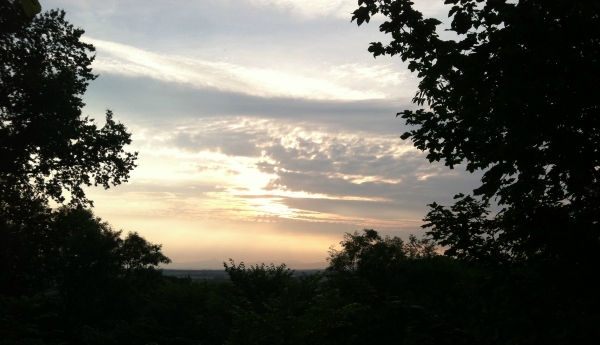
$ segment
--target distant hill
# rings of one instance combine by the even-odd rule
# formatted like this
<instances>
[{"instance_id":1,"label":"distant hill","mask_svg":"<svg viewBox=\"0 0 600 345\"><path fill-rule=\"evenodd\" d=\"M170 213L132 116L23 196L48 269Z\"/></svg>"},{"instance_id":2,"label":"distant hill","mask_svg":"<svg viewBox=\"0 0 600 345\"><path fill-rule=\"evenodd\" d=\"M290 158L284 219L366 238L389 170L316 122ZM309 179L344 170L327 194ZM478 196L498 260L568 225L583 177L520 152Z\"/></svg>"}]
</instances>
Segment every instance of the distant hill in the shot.
<instances>
[{"instance_id":1,"label":"distant hill","mask_svg":"<svg viewBox=\"0 0 600 345\"><path fill-rule=\"evenodd\" d=\"M223 264L224 260L219 260L215 258L206 260L190 262L174 262L167 265L161 265L161 268L173 270L220 270L224 269ZM313 270L324 269L329 265L325 262L307 263L297 261L285 261L286 266L292 269L305 270ZM280 261L264 261L265 264L269 265L273 263L278 266L283 262ZM247 267L251 265L259 265L264 262L247 262L243 261ZM241 263L236 260L236 264Z\"/></svg>"}]
</instances>

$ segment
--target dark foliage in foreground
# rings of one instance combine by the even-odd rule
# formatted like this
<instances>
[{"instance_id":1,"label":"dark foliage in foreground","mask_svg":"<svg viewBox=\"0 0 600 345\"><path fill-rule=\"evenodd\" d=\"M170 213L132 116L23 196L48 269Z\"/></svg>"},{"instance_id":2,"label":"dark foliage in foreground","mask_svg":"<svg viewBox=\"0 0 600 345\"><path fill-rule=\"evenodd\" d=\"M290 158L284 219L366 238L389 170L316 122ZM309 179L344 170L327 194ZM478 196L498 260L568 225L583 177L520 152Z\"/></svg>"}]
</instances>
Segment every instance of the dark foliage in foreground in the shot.
<instances>
[{"instance_id":1,"label":"dark foliage in foreground","mask_svg":"<svg viewBox=\"0 0 600 345\"><path fill-rule=\"evenodd\" d=\"M0 295L0 344L337 344L558 344L585 343L597 335L598 300L586 296L564 295L562 289L585 286L576 281L568 281L570 274L557 268L551 272L535 272L512 268L501 270L477 267L437 254L430 240L418 240L412 236L408 243L396 238L382 237L374 230L345 235L341 250L330 251L329 266L324 272L296 277L285 266L263 265L246 267L232 261L224 267L231 280L226 282L194 282L190 279L163 276L154 267L163 256L145 241L137 252L145 252L138 261L147 265L131 265L120 256L133 251L117 249L128 241L123 239L114 247L115 233L102 228L102 223L96 222L99 226L84 237L73 233L63 250L67 252L81 247L81 241L87 241L88 256L68 256L58 267L71 267L78 273L70 275L63 269L61 282L50 288L17 296ZM94 219L77 210L74 221Z\"/></svg>"},{"instance_id":2,"label":"dark foliage in foreground","mask_svg":"<svg viewBox=\"0 0 600 345\"><path fill-rule=\"evenodd\" d=\"M600 71L600 2L585 0L446 0L450 35L439 35L441 20L426 17L414 7L412 0L360 0L352 18L360 25L378 13L386 17L379 30L390 35L390 43L373 42L368 50L375 56L399 56L421 80L413 102L422 109L401 111L398 115L413 127L400 137L412 141L416 148L427 153L429 161L442 161L451 169L463 162L468 172L483 171L481 185L470 195L458 194L454 206L447 207L434 203L425 219L429 236L448 249L447 255L491 266L529 265L567 266L585 276L595 271L600 263L600 97L600 85L597 81ZM490 201L502 207L498 213L490 211Z\"/></svg>"},{"instance_id":3,"label":"dark foliage in foreground","mask_svg":"<svg viewBox=\"0 0 600 345\"><path fill-rule=\"evenodd\" d=\"M39 15L24 12L25 3L14 0L0 0L0 292L10 295L34 292L64 282L74 282L79 278L77 270L90 264L85 258L92 257L100 263L93 268L107 276L114 269L113 258L94 257L95 253L79 247L80 252L62 252L61 248L78 236L85 237L89 235L89 220L80 219L72 224L60 223L75 221L75 214L51 211L50 202L67 203L75 208L92 204L85 195L82 187L94 185L106 188L127 181L130 171L135 167L136 153L126 152L124 147L132 141L124 125L113 120L113 113L107 110L105 124L100 127L91 119L82 115L83 95L90 81L96 78L91 69L94 47L80 40L84 30L74 27L66 21L64 11L52 10ZM93 234L107 246L116 246L118 235L112 236L103 224L103 232ZM58 263L70 256L82 261L58 271Z\"/></svg>"},{"instance_id":4,"label":"dark foliage in foreground","mask_svg":"<svg viewBox=\"0 0 600 345\"><path fill-rule=\"evenodd\" d=\"M107 188L127 181L131 170L135 167L137 153L125 152L124 147L132 141L124 125L114 121L112 112L107 110L105 123L100 129L94 120L82 115L83 102L82 98L90 81L96 78L91 69L95 47L79 40L85 31L74 27L66 21L64 11L52 10L31 18L27 17L18 1L0 0L1 17L0 22L0 154L0 210L4 213L16 212L10 207L22 197L45 201L49 199L63 203L68 197L71 204L91 204L81 187L95 185Z\"/></svg>"}]
</instances>

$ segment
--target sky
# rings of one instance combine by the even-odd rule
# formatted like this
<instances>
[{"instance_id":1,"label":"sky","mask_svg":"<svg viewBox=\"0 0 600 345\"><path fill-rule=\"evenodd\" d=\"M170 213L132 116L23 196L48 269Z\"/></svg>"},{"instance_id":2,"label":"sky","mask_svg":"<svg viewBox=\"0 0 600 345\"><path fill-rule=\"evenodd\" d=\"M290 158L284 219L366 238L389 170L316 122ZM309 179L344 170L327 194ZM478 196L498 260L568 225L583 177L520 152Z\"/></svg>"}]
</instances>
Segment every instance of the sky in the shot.
<instances>
[{"instance_id":1,"label":"sky","mask_svg":"<svg viewBox=\"0 0 600 345\"><path fill-rule=\"evenodd\" d=\"M417 107L410 103L420 81L398 57L373 57L367 50L370 42L390 40L377 30L384 17L377 17L360 27L351 22L351 12L357 8L356 0L219 0L177 1L135 0L73 1L43 0L43 9L64 8L69 22L85 30L84 40L96 46L96 58L92 68L100 76L88 87L83 112L101 124L106 109L113 110L117 120L125 124L134 139L128 150L139 152L138 164L128 183L110 189L88 188L86 192L95 203L94 213L123 232L136 231L151 242L163 244L163 252L176 263L234 260L240 262L308 263L324 262L331 245L339 245L344 233L373 228L383 234L407 239L409 234L423 235L422 224L430 203L450 204L455 193L468 193L479 183L480 175L467 173L462 165L451 170L442 163L432 163L408 141L400 140L400 135L409 129L395 113ZM416 7L426 15L445 20L448 9L441 0L416 0Z\"/></svg>"}]
</instances>

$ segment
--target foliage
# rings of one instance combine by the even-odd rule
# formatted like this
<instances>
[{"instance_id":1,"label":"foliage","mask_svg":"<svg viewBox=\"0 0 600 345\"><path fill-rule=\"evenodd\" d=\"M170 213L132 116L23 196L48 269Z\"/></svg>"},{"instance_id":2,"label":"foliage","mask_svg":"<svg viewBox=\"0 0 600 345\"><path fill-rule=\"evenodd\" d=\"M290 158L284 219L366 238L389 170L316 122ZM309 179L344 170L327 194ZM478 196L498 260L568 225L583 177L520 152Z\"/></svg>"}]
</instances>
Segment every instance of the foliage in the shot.
<instances>
[{"instance_id":1,"label":"foliage","mask_svg":"<svg viewBox=\"0 0 600 345\"><path fill-rule=\"evenodd\" d=\"M407 261L429 258L437 256L435 244L431 240L425 239L418 240L413 234L409 238L409 243L405 243L398 237L381 237L375 230L365 229L362 235L357 232L353 234L345 233L344 240L340 242L342 248L341 252L330 247L328 260L329 264L327 271L338 276L337 279L358 277L367 281L375 286L381 291L397 288L406 281L406 277L397 273L404 270L407 266ZM361 284L354 283L355 287Z\"/></svg>"},{"instance_id":2,"label":"foliage","mask_svg":"<svg viewBox=\"0 0 600 345\"><path fill-rule=\"evenodd\" d=\"M82 96L91 80L96 78L91 71L94 47L81 41L83 30L75 28L67 22L63 11L54 10L33 17L26 9L36 12L37 1L20 1L0 0L0 65L0 237L0 292L7 295L20 296L51 291L59 292L61 303L68 307L77 305L84 311L89 305L103 309L102 294L108 294L110 289L103 289L124 273L125 259L135 262L146 259L135 271L145 272L158 261L169 261L160 253L160 246L148 244L135 233L122 241L120 234L80 207L91 204L81 187L93 185L107 187L126 181L138 154L124 152L124 146L131 142L130 135L123 125L114 121L111 112L107 112L105 125L99 128L93 120L82 116ZM68 200L71 206L57 210L50 209L50 200L62 203ZM140 251L134 256L131 247Z\"/></svg>"},{"instance_id":3,"label":"foliage","mask_svg":"<svg viewBox=\"0 0 600 345\"><path fill-rule=\"evenodd\" d=\"M430 232L433 239L438 241L441 246L451 246L444 254L461 259L471 259L486 260L490 262L497 262L508 263L511 259L510 247L514 247L514 244L503 250L496 242L498 236L502 230L498 227L498 220L489 218L489 203L479 201L470 196L457 195L454 199L461 199L449 209L435 203L431 205L432 209L424 220L428 222L425 226L433 228Z\"/></svg>"},{"instance_id":4,"label":"foliage","mask_svg":"<svg viewBox=\"0 0 600 345\"><path fill-rule=\"evenodd\" d=\"M58 317L56 300L39 295L32 296L12 297L0 295L0 345L6 345L29 344L60 344L65 342L57 341L51 341L61 337L63 331L61 326L58 321Z\"/></svg>"},{"instance_id":5,"label":"foliage","mask_svg":"<svg viewBox=\"0 0 600 345\"><path fill-rule=\"evenodd\" d=\"M354 336L344 341L359 344L375 339L374 343L418 343L422 342L443 343L468 343L470 339L461 332L454 330L453 322L437 314L441 310L454 306L462 300L454 291L462 273L460 265L452 260L438 255L436 246L431 239L418 239L412 234L407 243L396 237L381 237L375 230L365 229L362 234L357 233L345 235L340 252L332 248L329 253L326 285L332 299L337 299L342 306L340 310L355 310L356 314L350 317L359 320L356 324L347 320L348 329L339 331ZM355 330L358 324L364 332ZM340 339L345 339L339 332Z\"/></svg>"},{"instance_id":6,"label":"foliage","mask_svg":"<svg viewBox=\"0 0 600 345\"><path fill-rule=\"evenodd\" d=\"M95 79L90 67L93 60L94 47L80 40L84 30L75 28L67 22L63 11L52 10L29 19L14 1L2 0L0 6L4 12L0 25L0 151L0 209L7 212L22 200L34 198L45 200L65 201L64 192L68 192L73 204L90 204L81 186L99 185L107 188L127 181L129 172L134 168L137 154L124 151L123 147L131 142L130 135L122 124L115 122L111 111L107 111L105 125L99 128L92 119L82 116L82 96L91 80Z\"/></svg>"},{"instance_id":7,"label":"foliage","mask_svg":"<svg viewBox=\"0 0 600 345\"><path fill-rule=\"evenodd\" d=\"M588 343L597 336L598 302L588 298L584 306L580 297L564 293L563 285L580 285L567 270L558 268L544 273L547 277L510 267L496 268L468 266L461 261L439 255L410 255L409 243L402 243L403 250L381 250L387 246L397 248L400 241L382 238L375 230L346 235L342 244L349 243L342 250L331 253L332 258L351 258L345 250L360 254L361 260L373 263L380 253L396 253L399 265L334 265L332 259L326 273L294 277L285 266L263 265L247 267L232 261L225 268L232 282L205 281L198 283L186 278L164 277L153 283L136 274L125 277L126 265L106 276L101 268L104 264L89 259L83 251L98 253L102 243L112 243L109 235L116 232L86 211L62 209L62 214L54 214L53 219L60 219L64 227L85 235L69 243L83 242L81 250L69 249L66 257L78 264L60 272L71 271L74 276L70 283L80 287L79 295L70 295L68 303L58 292L16 297L0 296L0 343L11 344L33 343L40 344L226 344L388 344L551 344ZM107 261L123 262L115 245L109 254L96 256ZM130 279L142 279L147 288L142 290ZM587 295L597 289L591 285L579 292ZM414 238L413 243L431 243ZM416 253L428 253L421 248Z\"/></svg>"},{"instance_id":8,"label":"foliage","mask_svg":"<svg viewBox=\"0 0 600 345\"><path fill-rule=\"evenodd\" d=\"M398 114L416 128L403 134L402 139L410 138L418 149L425 151L430 162L443 160L450 169L466 160L467 171L483 170L482 185L473 191L482 201L459 195L460 202L450 211L434 203L426 221L434 228L428 233L452 249L449 253L476 260L488 259L494 254L501 263L508 256L512 261L527 260L535 256L581 261L576 252L564 249L565 240L574 247L583 247L582 252L598 251L598 234L600 159L600 102L600 85L595 81L600 72L600 2L583 0L521 0L514 4L503 0L445 0L450 6L450 28L454 39L441 39L437 32L440 20L423 17L410 0L361 0L352 18L360 25L378 12L387 17L379 30L392 36L390 44L372 43L369 50L376 57L382 55L398 55L421 80L413 102L426 108L414 111L406 110ZM475 214L472 220L466 221L470 211L487 205L492 198L505 207L493 223L483 221L484 213ZM568 229L577 233L568 237L556 234ZM450 231L439 231L450 228L461 231L460 235Z\"/></svg>"},{"instance_id":9,"label":"foliage","mask_svg":"<svg viewBox=\"0 0 600 345\"><path fill-rule=\"evenodd\" d=\"M321 325L317 325L320 315L313 310L318 304L321 285L324 276L317 273L312 275L304 275L281 281L281 288L275 293L260 300L252 300L244 297L235 299L230 311L233 323L227 344L304 344L309 342L322 341L319 337ZM254 273L262 271L259 275L267 277L272 270L270 266L253 266ZM249 288L239 281L233 288L243 293Z\"/></svg>"},{"instance_id":10,"label":"foliage","mask_svg":"<svg viewBox=\"0 0 600 345\"><path fill-rule=\"evenodd\" d=\"M31 17L41 12L42 8L41 5L38 0L20 0L21 3L24 11L27 16Z\"/></svg>"},{"instance_id":11,"label":"foliage","mask_svg":"<svg viewBox=\"0 0 600 345\"><path fill-rule=\"evenodd\" d=\"M120 242L119 253L121 261L120 265L125 271L125 276L128 276L136 272L149 269L149 268L158 266L160 264L167 264L172 261L161 252L162 245L154 244L148 242L136 232L134 232L128 234L128 236Z\"/></svg>"},{"instance_id":12,"label":"foliage","mask_svg":"<svg viewBox=\"0 0 600 345\"><path fill-rule=\"evenodd\" d=\"M11 213L0 212L0 269L0 293L15 295L42 290L45 286L44 270L45 262L39 254L47 252L50 210L46 205L35 200L25 200Z\"/></svg>"},{"instance_id":13,"label":"foliage","mask_svg":"<svg viewBox=\"0 0 600 345\"><path fill-rule=\"evenodd\" d=\"M223 263L225 270L233 284L243 293L244 297L251 301L263 301L267 298L279 295L293 278L293 271L287 268L285 264L278 266L272 264L267 267L264 263L260 265L251 265L250 268L246 268L243 262L236 266L234 261L230 258L230 265Z\"/></svg>"},{"instance_id":14,"label":"foliage","mask_svg":"<svg viewBox=\"0 0 600 345\"><path fill-rule=\"evenodd\" d=\"M130 233L122 239L122 232L113 230L109 224L96 217L88 209L65 207L40 215L42 221L30 223L36 226L42 224L41 228L26 227L12 237L21 240L19 249L26 249L22 252L16 252L22 261L20 265L15 264L4 266L0 279L0 302L4 303L0 312L0 318L11 324L23 324L10 333L6 343L25 343L30 338L40 344L53 343L54 338L65 340L64 332L81 340L74 343L89 343L86 338L109 320L132 320L141 313L141 307L147 304L149 296L164 284L161 272L155 268L160 263L170 263L169 259L160 252L161 247L148 242L136 233ZM12 277L23 277L15 282Z\"/></svg>"},{"instance_id":15,"label":"foliage","mask_svg":"<svg viewBox=\"0 0 600 345\"><path fill-rule=\"evenodd\" d=\"M405 244L402 239L395 237L391 238L387 236L383 238L374 230L370 229L363 229L364 235L360 235L357 231L353 234L345 233L343 242L341 240L342 251L338 251L333 248L330 248L328 260L330 263L329 270L348 270L355 271L377 269L373 265L384 263L389 265L401 260L412 260L416 259L429 258L437 255L435 244L431 241L427 239L417 239L412 233L409 237L409 243Z\"/></svg>"},{"instance_id":16,"label":"foliage","mask_svg":"<svg viewBox=\"0 0 600 345\"><path fill-rule=\"evenodd\" d=\"M373 42L368 50L375 55L398 55L421 80L413 102L424 108L414 111L408 110L398 113L413 128L400 138L411 139L417 148L427 152L428 161L443 161L451 168L464 162L468 171L484 171L480 187L474 190L474 196L459 194L450 209L434 202L424 221L430 238L446 248L446 256L484 265L473 266L440 261L432 264L439 268L447 264L457 270L453 285L443 285L459 304L441 299L436 287L423 295L408 295L409 299L454 316L479 343L563 344L593 342L599 332L590 325L600 318L593 306L598 306L597 285L589 280L600 262L600 209L599 102L600 86L594 80L600 71L600 2L592 1L492 0L450 0L448 39L442 39L438 33L441 20L423 17L410 0L361 0L353 18L360 25L379 12L386 17L379 30L392 36L390 44ZM422 260L410 281L431 283L427 260ZM426 302L428 298L441 304L439 310ZM490 205L493 201L502 208L494 213ZM402 275L411 275L411 270L401 269ZM409 283L405 288L415 290Z\"/></svg>"},{"instance_id":17,"label":"foliage","mask_svg":"<svg viewBox=\"0 0 600 345\"><path fill-rule=\"evenodd\" d=\"M91 210L63 207L55 211L39 215L35 222L29 223L27 227L9 228L7 243L17 248L1 253L8 259L13 259L10 265L4 265L2 275L2 292L9 294L21 294L57 290L66 304L70 304L71 299L78 300L73 304L104 303L100 301L94 302L90 296L114 293L106 286L115 285L119 281L128 281L133 284L141 279L145 286L152 281L152 273L159 263L169 263L170 259L160 252L161 246L150 243L136 233L129 233L125 238L121 238L121 231L115 231L108 224L95 217ZM13 278L22 277L22 281Z\"/></svg>"}]
</instances>

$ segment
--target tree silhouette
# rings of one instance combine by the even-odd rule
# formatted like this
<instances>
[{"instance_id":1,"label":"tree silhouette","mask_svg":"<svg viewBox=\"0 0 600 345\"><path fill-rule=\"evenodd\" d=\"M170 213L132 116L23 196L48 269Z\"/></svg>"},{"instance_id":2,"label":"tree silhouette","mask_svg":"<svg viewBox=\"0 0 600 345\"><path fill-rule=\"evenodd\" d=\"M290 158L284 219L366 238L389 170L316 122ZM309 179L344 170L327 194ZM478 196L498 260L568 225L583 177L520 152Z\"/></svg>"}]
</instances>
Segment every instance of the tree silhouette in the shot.
<instances>
[{"instance_id":1,"label":"tree silhouette","mask_svg":"<svg viewBox=\"0 0 600 345\"><path fill-rule=\"evenodd\" d=\"M31 17L41 12L42 8L41 5L38 0L20 0L21 3L24 11L27 16Z\"/></svg>"},{"instance_id":2,"label":"tree silhouette","mask_svg":"<svg viewBox=\"0 0 600 345\"><path fill-rule=\"evenodd\" d=\"M4 209L24 198L50 199L63 203L68 196L72 204L90 204L81 186L99 185L107 188L127 181L130 172L134 167L137 154L124 151L124 146L131 142L130 135L122 124L115 122L111 111L107 111L105 124L99 128L90 117L82 117L82 96L91 80L95 79L90 67L93 60L94 47L81 41L83 29L76 29L66 21L64 11L53 10L31 18L27 17L20 5L8 0L1 0L0 6L4 12L0 25L0 138L0 209Z\"/></svg>"},{"instance_id":3,"label":"tree silhouette","mask_svg":"<svg viewBox=\"0 0 600 345\"><path fill-rule=\"evenodd\" d=\"M94 216L90 210L64 207L52 213L45 251L39 254L44 262L45 276L48 280L47 290L58 291L68 310L76 316L84 316L90 321L126 308L124 301L135 298L138 293L152 287L155 282L161 279L160 272L155 270L159 264L164 264L172 262L161 251L161 246L150 243L136 233L130 233L122 239L120 231L115 231L109 224Z\"/></svg>"},{"instance_id":4,"label":"tree silhouette","mask_svg":"<svg viewBox=\"0 0 600 345\"><path fill-rule=\"evenodd\" d=\"M264 263L260 265L251 265L248 269L242 261L236 266L234 261L230 259L230 265L223 263L225 270L231 281L247 299L253 302L262 302L267 298L280 294L293 278L293 271L284 264L277 266L273 264L267 266Z\"/></svg>"},{"instance_id":5,"label":"tree silhouette","mask_svg":"<svg viewBox=\"0 0 600 345\"><path fill-rule=\"evenodd\" d=\"M49 206L50 201L78 206L91 205L82 188L86 186L99 185L107 188L127 181L130 171L135 167L136 153L126 152L123 148L131 142L131 136L123 125L114 121L112 111L107 111L105 124L100 127L91 119L82 115L82 97L90 81L96 78L91 69L94 47L81 41L83 30L75 28L65 20L65 11L54 10L31 17L24 12L23 5L38 2L0 0L0 124L0 238L0 273L2 284L0 291L11 294L23 294L47 288L50 262L46 260L50 252L57 247L60 234L55 225L55 214Z\"/></svg>"},{"instance_id":6,"label":"tree silhouette","mask_svg":"<svg viewBox=\"0 0 600 345\"><path fill-rule=\"evenodd\" d=\"M465 161L467 171L484 170L481 186L474 190L474 197L459 195L457 204L450 210L434 203L427 219L432 237L451 248L450 254L476 260L511 262L536 258L580 262L590 259L588 253L600 253L598 245L600 206L600 106L598 77L600 73L600 1L560 0L553 1L523 0L513 3L502 0L445 0L449 5L450 29L455 38L446 40L440 38L437 31L441 21L434 18L424 18L410 0L361 0L352 18L360 25L378 12L388 17L379 30L392 35L390 44L372 43L369 50L376 57L382 55L398 55L421 80L413 102L425 108L414 111L406 110L397 114L416 128L402 134L401 139L411 139L418 150L427 151L430 162L443 160L450 169ZM483 211L493 199L504 208L490 222L484 220L493 216Z\"/></svg>"}]
</instances>

